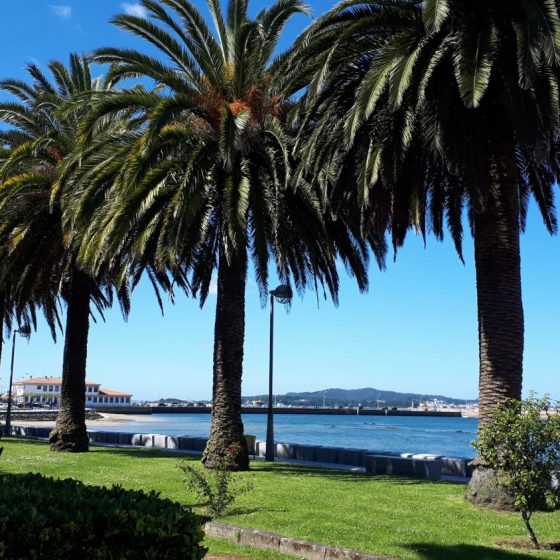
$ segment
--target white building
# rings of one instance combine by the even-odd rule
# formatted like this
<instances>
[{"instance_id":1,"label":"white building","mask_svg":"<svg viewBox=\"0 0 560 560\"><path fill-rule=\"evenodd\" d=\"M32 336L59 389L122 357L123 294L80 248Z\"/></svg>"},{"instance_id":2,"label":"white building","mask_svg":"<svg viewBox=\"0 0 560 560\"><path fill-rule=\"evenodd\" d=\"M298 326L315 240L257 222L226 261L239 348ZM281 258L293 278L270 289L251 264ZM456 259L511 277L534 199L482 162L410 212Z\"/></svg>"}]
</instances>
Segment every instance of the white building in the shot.
<instances>
[{"instance_id":1,"label":"white building","mask_svg":"<svg viewBox=\"0 0 560 560\"><path fill-rule=\"evenodd\" d=\"M12 388L12 393L16 403L28 405L36 403L58 405L60 398L62 382L62 378L56 377L39 377L15 381ZM102 388L99 383L86 381L86 407L121 406L130 406L132 394Z\"/></svg>"}]
</instances>

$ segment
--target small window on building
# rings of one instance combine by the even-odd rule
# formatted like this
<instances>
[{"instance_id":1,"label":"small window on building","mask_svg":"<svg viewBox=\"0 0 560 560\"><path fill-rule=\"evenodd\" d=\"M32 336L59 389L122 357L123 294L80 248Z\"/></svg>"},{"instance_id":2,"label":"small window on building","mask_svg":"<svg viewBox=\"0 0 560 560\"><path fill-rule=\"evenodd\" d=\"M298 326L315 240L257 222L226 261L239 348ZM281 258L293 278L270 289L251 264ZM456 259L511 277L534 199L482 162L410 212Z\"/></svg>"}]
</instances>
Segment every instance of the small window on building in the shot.
<instances>
[{"instance_id":1,"label":"small window on building","mask_svg":"<svg viewBox=\"0 0 560 560\"><path fill-rule=\"evenodd\" d=\"M51 385L49 385L49 392L53 392L54 387Z\"/></svg>"},{"instance_id":2,"label":"small window on building","mask_svg":"<svg viewBox=\"0 0 560 560\"><path fill-rule=\"evenodd\" d=\"M37 391L38 389L40 391L42 388L41 384L40 386L39 384L37 387Z\"/></svg>"}]
</instances>

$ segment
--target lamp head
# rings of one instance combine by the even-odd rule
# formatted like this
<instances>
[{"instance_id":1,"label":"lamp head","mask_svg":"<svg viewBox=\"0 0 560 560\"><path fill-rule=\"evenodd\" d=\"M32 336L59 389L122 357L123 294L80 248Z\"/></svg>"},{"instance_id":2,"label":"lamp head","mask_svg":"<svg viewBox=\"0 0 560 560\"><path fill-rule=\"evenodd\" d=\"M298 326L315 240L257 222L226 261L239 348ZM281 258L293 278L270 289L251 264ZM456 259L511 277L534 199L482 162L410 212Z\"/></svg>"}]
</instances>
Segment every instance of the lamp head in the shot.
<instances>
[{"instance_id":1,"label":"lamp head","mask_svg":"<svg viewBox=\"0 0 560 560\"><path fill-rule=\"evenodd\" d=\"M289 304L293 297L293 293L291 287L288 285L279 285L276 289L270 292L271 295L275 297L278 302L284 304Z\"/></svg>"}]
</instances>

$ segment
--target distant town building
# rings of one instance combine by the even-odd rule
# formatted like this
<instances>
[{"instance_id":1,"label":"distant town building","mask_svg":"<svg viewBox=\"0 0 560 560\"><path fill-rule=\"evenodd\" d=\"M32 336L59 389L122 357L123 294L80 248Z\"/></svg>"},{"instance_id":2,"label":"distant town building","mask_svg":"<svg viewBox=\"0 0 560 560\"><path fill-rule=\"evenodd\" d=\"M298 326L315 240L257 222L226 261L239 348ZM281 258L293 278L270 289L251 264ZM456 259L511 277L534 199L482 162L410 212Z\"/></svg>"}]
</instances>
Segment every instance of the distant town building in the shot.
<instances>
[{"instance_id":1,"label":"distant town building","mask_svg":"<svg viewBox=\"0 0 560 560\"><path fill-rule=\"evenodd\" d=\"M60 398L62 382L62 378L58 377L38 377L29 379L14 381L12 391L16 403L25 405L40 404L47 404L58 405ZM121 406L130 406L132 394L102 388L99 383L86 381L86 407Z\"/></svg>"}]
</instances>

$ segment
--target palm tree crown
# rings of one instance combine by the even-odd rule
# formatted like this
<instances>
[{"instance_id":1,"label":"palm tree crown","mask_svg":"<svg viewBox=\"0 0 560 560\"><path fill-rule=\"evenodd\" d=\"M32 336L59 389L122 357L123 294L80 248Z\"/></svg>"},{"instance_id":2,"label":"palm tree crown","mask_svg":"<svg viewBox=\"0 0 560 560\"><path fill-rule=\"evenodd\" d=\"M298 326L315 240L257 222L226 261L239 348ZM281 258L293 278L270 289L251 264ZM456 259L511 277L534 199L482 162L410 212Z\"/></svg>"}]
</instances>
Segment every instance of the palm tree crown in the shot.
<instances>
[{"instance_id":1,"label":"palm tree crown","mask_svg":"<svg viewBox=\"0 0 560 560\"><path fill-rule=\"evenodd\" d=\"M150 254L156 266L180 267L189 274L191 290L204 304L216 269L218 289L214 357L213 423L206 459L210 464L213 453L222 453L233 445L239 452L238 468L247 467L247 453L240 416L241 378L243 353L245 285L250 257L263 301L267 298L270 259L275 263L278 276L285 282L293 281L298 289L321 282L335 299L339 287L335 256L339 253L365 290L365 247L348 222L332 220L327 226L323 217L324 203L309 181L291 182L293 159L291 151L295 134L286 123L291 104L284 73L287 54L273 55L280 35L290 16L309 11L299 0L279 0L250 20L247 1L230 0L225 17L217 0L206 2L215 28L212 33L197 8L187 0L142 0L150 19L121 14L113 19L116 25L142 38L158 49L161 59L133 50L102 48L95 53L95 61L111 64L110 79L149 77L156 85L151 91L142 86L102 94L82 125L82 149L91 147L92 133L105 116L125 111L131 115L130 136L98 149L111 161L111 181L96 181L96 188L78 193L65 212L82 232L80 258L95 268L122 249L124 238L139 256Z\"/></svg>"},{"instance_id":2,"label":"palm tree crown","mask_svg":"<svg viewBox=\"0 0 560 560\"><path fill-rule=\"evenodd\" d=\"M463 219L466 212L474 239L478 302L480 369L480 424L489 423L495 404L521 395L524 329L520 268L519 234L525 226L528 202L534 196L548 231L554 234L558 228L552 187L560 175L557 153L560 128L560 19L558 3L547 0L518 0L479 2L464 0L427 0L423 2L404 0L344 1L311 26L298 41L291 70L292 80L310 84L298 115L306 132L305 156L301 171L314 174L331 161L340 161L340 173L330 179L331 183L348 185L348 172L354 171L352 188L357 188L370 227L390 229L396 252L411 227L425 235L428 228L441 239L446 224L462 259Z\"/></svg>"},{"instance_id":3,"label":"palm tree crown","mask_svg":"<svg viewBox=\"0 0 560 560\"><path fill-rule=\"evenodd\" d=\"M63 381L59 419L51 440L55 449L79 451L88 449L84 418L85 370L90 303L100 312L113 302L112 279L103 272L94 278L78 264L74 232L63 227L60 191L56 189L65 161L76 145L79 122L87 108L85 104L70 106L76 98L88 92L110 87L100 79L92 80L87 59L72 54L68 68L59 62L50 62L51 82L35 64L27 67L33 83L10 80L0 81L0 88L17 96L19 103L0 103L0 119L13 127L1 133L6 152L0 163L0 245L1 281L19 306L41 305L53 333L59 321L57 301L61 298L67 305L67 322L63 366ZM122 283L118 294L123 312L127 314L129 307L128 284Z\"/></svg>"}]
</instances>

